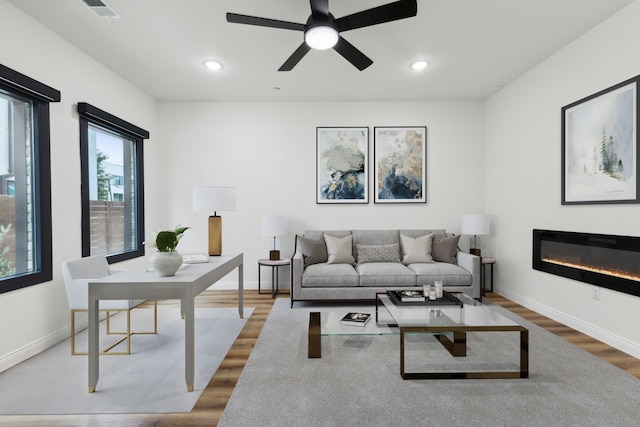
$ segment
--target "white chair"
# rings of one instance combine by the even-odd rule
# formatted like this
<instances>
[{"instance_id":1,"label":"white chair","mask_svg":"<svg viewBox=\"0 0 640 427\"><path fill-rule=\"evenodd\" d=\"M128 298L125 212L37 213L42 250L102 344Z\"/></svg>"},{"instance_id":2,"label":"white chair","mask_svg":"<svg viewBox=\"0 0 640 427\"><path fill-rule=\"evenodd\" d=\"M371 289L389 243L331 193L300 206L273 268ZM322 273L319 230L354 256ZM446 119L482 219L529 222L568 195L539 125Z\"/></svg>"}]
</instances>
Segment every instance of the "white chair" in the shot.
<instances>
[{"instance_id":1,"label":"white chair","mask_svg":"<svg viewBox=\"0 0 640 427\"><path fill-rule=\"evenodd\" d=\"M97 279L105 277L113 273L110 269L105 256L90 256L78 260L63 262L62 269L67 294L69 307L71 311L71 355L84 355L88 353L75 351L75 313L80 312L88 312L88 282L92 279ZM107 334L125 335L119 340L100 352L100 354L130 354L131 345L130 340L132 334L157 334L157 301L154 301L154 331L132 332L130 324L131 310L145 300L101 300L100 305L100 311L106 312L106 322ZM110 324L110 317L113 312L126 311L126 331L122 332L111 331ZM113 348L127 339L127 352L108 352Z\"/></svg>"}]
</instances>

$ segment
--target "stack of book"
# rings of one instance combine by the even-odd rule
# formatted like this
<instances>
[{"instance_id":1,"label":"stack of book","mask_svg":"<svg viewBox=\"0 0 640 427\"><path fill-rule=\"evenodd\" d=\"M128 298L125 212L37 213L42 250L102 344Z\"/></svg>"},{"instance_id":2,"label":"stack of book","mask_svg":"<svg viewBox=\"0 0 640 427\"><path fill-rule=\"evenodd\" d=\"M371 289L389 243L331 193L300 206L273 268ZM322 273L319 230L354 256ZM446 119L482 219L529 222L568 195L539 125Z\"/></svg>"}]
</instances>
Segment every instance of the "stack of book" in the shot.
<instances>
[{"instance_id":1,"label":"stack of book","mask_svg":"<svg viewBox=\"0 0 640 427\"><path fill-rule=\"evenodd\" d=\"M367 324L371 317L370 313L362 313L350 312L343 317L340 321L340 325L357 326L363 327Z\"/></svg>"}]
</instances>

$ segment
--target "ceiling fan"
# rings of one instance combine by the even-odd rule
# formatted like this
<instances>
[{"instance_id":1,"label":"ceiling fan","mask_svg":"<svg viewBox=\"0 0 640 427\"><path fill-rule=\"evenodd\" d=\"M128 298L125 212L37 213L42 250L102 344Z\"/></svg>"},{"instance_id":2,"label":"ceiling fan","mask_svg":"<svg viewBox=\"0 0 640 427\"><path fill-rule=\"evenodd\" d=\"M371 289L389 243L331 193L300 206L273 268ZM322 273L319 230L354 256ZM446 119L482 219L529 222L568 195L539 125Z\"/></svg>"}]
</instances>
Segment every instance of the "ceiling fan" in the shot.
<instances>
[{"instance_id":1,"label":"ceiling fan","mask_svg":"<svg viewBox=\"0 0 640 427\"><path fill-rule=\"evenodd\" d=\"M304 32L304 41L277 71L289 71L312 49L327 49L332 48L362 72L374 62L342 37L339 33L351 30L416 16L417 12L417 0L401 0L359 12L336 19L329 11L328 0L310 0L311 14L305 24L244 15L233 13L226 13L227 22L299 31Z\"/></svg>"}]
</instances>

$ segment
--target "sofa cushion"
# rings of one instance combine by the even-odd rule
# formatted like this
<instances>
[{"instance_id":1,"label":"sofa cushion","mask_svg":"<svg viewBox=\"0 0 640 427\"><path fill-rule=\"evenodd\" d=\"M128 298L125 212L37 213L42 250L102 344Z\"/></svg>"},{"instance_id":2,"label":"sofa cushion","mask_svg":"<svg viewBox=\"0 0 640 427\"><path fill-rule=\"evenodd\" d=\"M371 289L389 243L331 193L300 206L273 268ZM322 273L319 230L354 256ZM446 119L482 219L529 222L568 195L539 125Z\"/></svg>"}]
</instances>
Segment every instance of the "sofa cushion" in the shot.
<instances>
[{"instance_id":1,"label":"sofa cushion","mask_svg":"<svg viewBox=\"0 0 640 427\"><path fill-rule=\"evenodd\" d=\"M328 256L328 264L339 264L343 263L348 264L355 265L355 261L352 254L352 236L350 235L341 238L335 237L325 234L324 239L326 244Z\"/></svg>"},{"instance_id":2,"label":"sofa cushion","mask_svg":"<svg viewBox=\"0 0 640 427\"><path fill-rule=\"evenodd\" d=\"M359 277L353 266L348 264L332 264L322 263L308 266L303 272L301 286L309 288L314 287L355 287L359 285Z\"/></svg>"},{"instance_id":3,"label":"sofa cushion","mask_svg":"<svg viewBox=\"0 0 640 427\"><path fill-rule=\"evenodd\" d=\"M390 262L400 262L399 249L399 244L391 244L389 245L356 245L357 260L359 264L369 263Z\"/></svg>"},{"instance_id":4,"label":"sofa cushion","mask_svg":"<svg viewBox=\"0 0 640 427\"><path fill-rule=\"evenodd\" d=\"M298 236L298 241L301 247L301 251L304 257L304 262L305 266L314 264L327 262L328 256L324 238L318 239L313 239L302 236Z\"/></svg>"},{"instance_id":5,"label":"sofa cushion","mask_svg":"<svg viewBox=\"0 0 640 427\"><path fill-rule=\"evenodd\" d=\"M434 234L432 233L416 238L411 237L400 233L400 238L403 256L402 263L406 265L414 263L428 263L433 262L432 254L432 245Z\"/></svg>"},{"instance_id":6,"label":"sofa cushion","mask_svg":"<svg viewBox=\"0 0 640 427\"><path fill-rule=\"evenodd\" d=\"M473 282L473 277L471 273L463 268L451 263L437 262L429 264L423 263L410 264L408 268L414 272L417 276L416 284L420 286L432 285L435 280L442 280L445 289L449 286L471 286Z\"/></svg>"},{"instance_id":7,"label":"sofa cushion","mask_svg":"<svg viewBox=\"0 0 640 427\"><path fill-rule=\"evenodd\" d=\"M360 264L355 268L360 276L360 286L365 287L387 287L416 286L416 276L414 272L400 263L367 263L365 264Z\"/></svg>"},{"instance_id":8,"label":"sofa cushion","mask_svg":"<svg viewBox=\"0 0 640 427\"><path fill-rule=\"evenodd\" d=\"M380 245L399 244L399 235L397 230L353 230L352 232L354 249L354 253L356 256L356 262L359 262L357 258L357 251L356 249L357 245Z\"/></svg>"},{"instance_id":9,"label":"sofa cushion","mask_svg":"<svg viewBox=\"0 0 640 427\"><path fill-rule=\"evenodd\" d=\"M440 237L436 237L433 239L432 256L435 261L451 263L452 264L457 264L458 243L460 236Z\"/></svg>"}]
</instances>

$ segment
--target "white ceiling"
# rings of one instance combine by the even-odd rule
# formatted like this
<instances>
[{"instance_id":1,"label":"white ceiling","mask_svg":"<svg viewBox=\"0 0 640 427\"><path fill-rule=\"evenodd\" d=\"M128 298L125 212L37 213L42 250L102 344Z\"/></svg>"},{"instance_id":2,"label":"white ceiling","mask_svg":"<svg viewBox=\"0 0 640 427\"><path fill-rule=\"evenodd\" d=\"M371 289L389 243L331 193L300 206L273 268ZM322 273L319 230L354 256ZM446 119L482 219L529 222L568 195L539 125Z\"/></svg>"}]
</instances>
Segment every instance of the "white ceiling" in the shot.
<instances>
[{"instance_id":1,"label":"white ceiling","mask_svg":"<svg viewBox=\"0 0 640 427\"><path fill-rule=\"evenodd\" d=\"M281 101L454 100L485 99L634 0L418 0L418 13L416 17L341 33L344 37L374 61L373 65L361 72L334 51L310 51L291 72L277 72L280 66L302 42L303 32L226 23L226 12L304 23L311 12L308 0L105 0L123 19L100 18L80 0L7 0L98 61L158 100L185 101L226 100ZM329 0L330 11L336 18L391 2L393 0ZM409 62L424 58L432 63L426 71L417 73L409 69ZM201 65L205 59L220 60L224 65L222 72L212 73Z\"/></svg>"}]
</instances>

